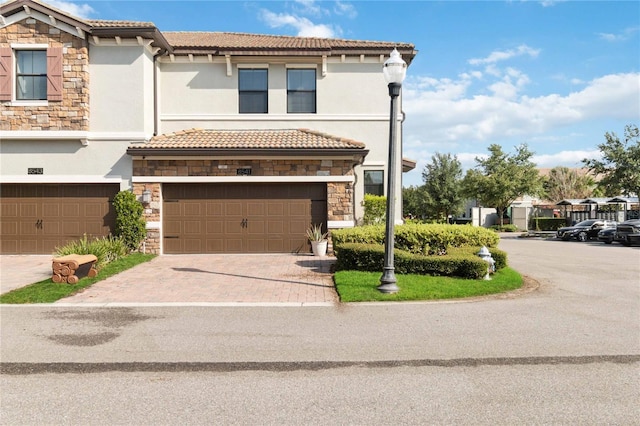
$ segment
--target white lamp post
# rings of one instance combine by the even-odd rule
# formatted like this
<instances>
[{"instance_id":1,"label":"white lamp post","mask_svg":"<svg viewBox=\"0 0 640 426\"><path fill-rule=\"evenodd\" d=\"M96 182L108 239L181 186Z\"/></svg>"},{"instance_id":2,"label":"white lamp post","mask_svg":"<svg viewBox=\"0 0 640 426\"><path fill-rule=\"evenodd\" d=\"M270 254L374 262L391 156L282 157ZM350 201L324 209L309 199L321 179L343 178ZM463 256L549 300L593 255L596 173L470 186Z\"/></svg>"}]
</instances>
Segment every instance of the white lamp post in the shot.
<instances>
[{"instance_id":1,"label":"white lamp post","mask_svg":"<svg viewBox=\"0 0 640 426\"><path fill-rule=\"evenodd\" d=\"M399 290L394 271L394 234L395 212L396 166L396 139L397 117L397 99L400 94L402 83L406 75L407 64L401 57L396 48L390 53L390 57L384 64L383 73L388 85L390 100L390 119L389 148L387 178L386 216L385 247L383 274L380 280L380 285L376 288L383 293L397 293Z\"/></svg>"}]
</instances>

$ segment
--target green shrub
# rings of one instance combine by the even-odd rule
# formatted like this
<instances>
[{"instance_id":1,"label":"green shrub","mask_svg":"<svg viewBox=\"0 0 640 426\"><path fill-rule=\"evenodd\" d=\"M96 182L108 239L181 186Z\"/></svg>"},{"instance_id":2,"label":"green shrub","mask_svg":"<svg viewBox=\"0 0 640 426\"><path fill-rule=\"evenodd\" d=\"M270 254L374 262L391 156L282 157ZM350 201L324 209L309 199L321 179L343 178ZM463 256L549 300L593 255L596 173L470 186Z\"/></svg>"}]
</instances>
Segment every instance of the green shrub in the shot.
<instances>
[{"instance_id":1,"label":"green shrub","mask_svg":"<svg viewBox=\"0 0 640 426\"><path fill-rule=\"evenodd\" d=\"M138 201L133 193L129 191L120 191L114 198L113 204L116 212L116 225L115 234L122 238L129 251L137 250L146 236L146 223L142 216L143 212L143 205Z\"/></svg>"},{"instance_id":2,"label":"green shrub","mask_svg":"<svg viewBox=\"0 0 640 426\"><path fill-rule=\"evenodd\" d=\"M476 255L469 255L464 252L438 256L426 256L395 249L394 254L394 264L395 272L401 274L415 274L439 276L453 276L471 279L480 279L487 273L487 263ZM384 246L372 244L362 244L344 243L337 254L336 270L356 270L373 272L382 271L384 260Z\"/></svg>"},{"instance_id":3,"label":"green shrub","mask_svg":"<svg viewBox=\"0 0 640 426\"><path fill-rule=\"evenodd\" d=\"M541 231L555 231L562 227L567 226L567 222L565 218L536 217L531 219L530 228L534 230Z\"/></svg>"},{"instance_id":4,"label":"green shrub","mask_svg":"<svg viewBox=\"0 0 640 426\"><path fill-rule=\"evenodd\" d=\"M124 242L121 238L110 236L89 240L85 234L81 239L70 242L63 246L55 248L54 256L58 257L73 254L83 255L92 254L96 256L97 260L95 265L98 270L105 266L105 265L126 255L128 250Z\"/></svg>"},{"instance_id":5,"label":"green shrub","mask_svg":"<svg viewBox=\"0 0 640 426\"><path fill-rule=\"evenodd\" d=\"M518 230L517 226L513 224L507 224L505 225L494 225L489 228L492 230L498 232L517 232Z\"/></svg>"},{"instance_id":6,"label":"green shrub","mask_svg":"<svg viewBox=\"0 0 640 426\"><path fill-rule=\"evenodd\" d=\"M369 194L365 194L363 203L364 209L364 214L363 221L365 225L372 225L379 224L384 222L386 217L386 197Z\"/></svg>"},{"instance_id":7,"label":"green shrub","mask_svg":"<svg viewBox=\"0 0 640 426\"><path fill-rule=\"evenodd\" d=\"M394 237L395 241L395 248L417 254L444 254L452 247L479 247L483 246L496 247L499 241L499 236L494 232L486 228L463 225L433 224L423 224L408 223L395 227ZM363 226L332 231L334 251L338 252L344 243L384 244L385 227L381 225L374 226Z\"/></svg>"},{"instance_id":8,"label":"green shrub","mask_svg":"<svg viewBox=\"0 0 640 426\"><path fill-rule=\"evenodd\" d=\"M507 253L494 247L489 249L491 255L495 262L495 269L498 270L502 269L508 266L507 259ZM469 256L475 256L479 258L478 253L482 247L461 247L450 249L450 255Z\"/></svg>"}]
</instances>

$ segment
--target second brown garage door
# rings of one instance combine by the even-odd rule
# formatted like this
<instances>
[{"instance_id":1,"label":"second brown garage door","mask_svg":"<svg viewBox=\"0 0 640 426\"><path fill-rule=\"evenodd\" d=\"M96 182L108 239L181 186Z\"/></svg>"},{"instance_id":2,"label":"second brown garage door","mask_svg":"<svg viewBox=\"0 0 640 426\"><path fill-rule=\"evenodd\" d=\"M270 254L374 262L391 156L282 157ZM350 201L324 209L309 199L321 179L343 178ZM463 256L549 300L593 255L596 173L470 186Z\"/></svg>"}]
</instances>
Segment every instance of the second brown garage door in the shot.
<instances>
[{"instance_id":1,"label":"second brown garage door","mask_svg":"<svg viewBox=\"0 0 640 426\"><path fill-rule=\"evenodd\" d=\"M326 230L326 184L163 184L163 218L164 252L168 254L195 253L276 253L309 252L305 231L311 223L321 223Z\"/></svg>"},{"instance_id":2,"label":"second brown garage door","mask_svg":"<svg viewBox=\"0 0 640 426\"><path fill-rule=\"evenodd\" d=\"M98 237L108 235L115 225L115 212L112 205L113 198L119 191L119 184L3 184L0 187L0 254L51 254L56 247L81 238L85 235L89 237Z\"/></svg>"}]
</instances>

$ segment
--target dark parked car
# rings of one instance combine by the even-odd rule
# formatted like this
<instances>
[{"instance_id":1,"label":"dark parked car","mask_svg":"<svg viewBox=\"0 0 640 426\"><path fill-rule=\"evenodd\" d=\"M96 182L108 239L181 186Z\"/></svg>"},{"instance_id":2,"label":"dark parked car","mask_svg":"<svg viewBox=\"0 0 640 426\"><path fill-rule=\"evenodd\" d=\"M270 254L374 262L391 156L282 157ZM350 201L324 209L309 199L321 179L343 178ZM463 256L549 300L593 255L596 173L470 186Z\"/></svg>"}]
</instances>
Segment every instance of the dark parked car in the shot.
<instances>
[{"instance_id":1,"label":"dark parked car","mask_svg":"<svg viewBox=\"0 0 640 426\"><path fill-rule=\"evenodd\" d=\"M599 231L610 228L615 228L617 222L607 220L595 219L591 219L580 222L574 226L561 228L557 230L557 237L563 240L577 239L579 241L586 241L593 238L597 238Z\"/></svg>"},{"instance_id":2,"label":"dark parked car","mask_svg":"<svg viewBox=\"0 0 640 426\"><path fill-rule=\"evenodd\" d=\"M623 244L628 246L634 244L640 245L640 219L633 219L621 223L617 226L615 235L614 239L619 242Z\"/></svg>"},{"instance_id":3,"label":"dark parked car","mask_svg":"<svg viewBox=\"0 0 640 426\"><path fill-rule=\"evenodd\" d=\"M615 238L616 232L616 228L610 227L612 228L607 228L599 231L597 235L598 242L599 241L603 242L606 244L612 244Z\"/></svg>"}]
</instances>

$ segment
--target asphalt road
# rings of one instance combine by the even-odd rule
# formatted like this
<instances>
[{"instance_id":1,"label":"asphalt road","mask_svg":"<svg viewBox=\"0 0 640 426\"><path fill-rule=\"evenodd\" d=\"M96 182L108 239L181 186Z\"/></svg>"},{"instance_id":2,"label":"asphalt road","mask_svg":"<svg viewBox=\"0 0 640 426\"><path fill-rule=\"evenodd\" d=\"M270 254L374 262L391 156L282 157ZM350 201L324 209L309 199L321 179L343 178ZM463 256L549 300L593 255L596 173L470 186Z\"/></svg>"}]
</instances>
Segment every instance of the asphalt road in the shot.
<instances>
[{"instance_id":1,"label":"asphalt road","mask_svg":"<svg viewBox=\"0 0 640 426\"><path fill-rule=\"evenodd\" d=\"M539 282L539 287L528 293L463 302L350 305L334 307L279 308L219 307L159 307L75 308L50 306L1 307L1 424L194 424L215 423L252 424L357 424L420 423L497 424L530 423L638 424L640 389L640 249L604 244L520 239L503 238L500 247L509 253L510 265Z\"/></svg>"}]
</instances>

